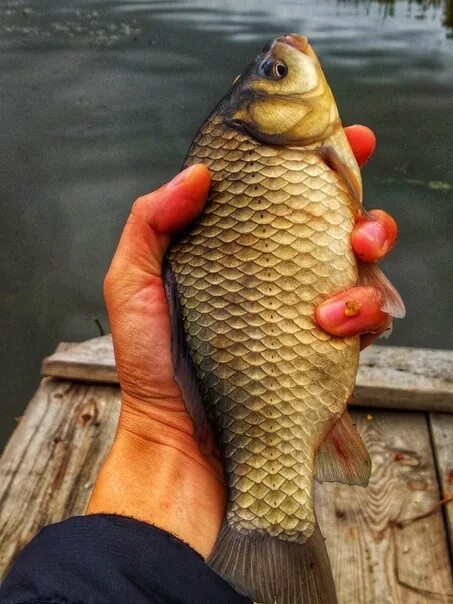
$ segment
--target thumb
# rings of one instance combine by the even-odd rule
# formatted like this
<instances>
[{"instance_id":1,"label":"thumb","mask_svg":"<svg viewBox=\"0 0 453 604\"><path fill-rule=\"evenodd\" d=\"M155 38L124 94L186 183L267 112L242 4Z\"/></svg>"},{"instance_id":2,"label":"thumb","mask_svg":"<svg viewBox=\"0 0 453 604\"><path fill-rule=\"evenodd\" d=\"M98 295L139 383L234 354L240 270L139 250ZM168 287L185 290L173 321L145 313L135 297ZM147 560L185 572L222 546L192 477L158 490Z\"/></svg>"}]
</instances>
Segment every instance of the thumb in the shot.
<instances>
[{"instance_id":1,"label":"thumb","mask_svg":"<svg viewBox=\"0 0 453 604\"><path fill-rule=\"evenodd\" d=\"M186 226L196 218L203 208L206 201L210 183L210 174L208 168L202 164L196 164L185 169L165 185L153 192L138 199L132 207L132 215L145 222L160 235L170 235Z\"/></svg>"},{"instance_id":2,"label":"thumb","mask_svg":"<svg viewBox=\"0 0 453 604\"><path fill-rule=\"evenodd\" d=\"M175 177L172 181L153 192L137 199L132 208L106 278L110 282L120 280L133 284L138 291L151 276L160 277L162 260L172 235L192 222L201 212L206 202L210 184L210 174L208 168L201 163L187 168Z\"/></svg>"}]
</instances>

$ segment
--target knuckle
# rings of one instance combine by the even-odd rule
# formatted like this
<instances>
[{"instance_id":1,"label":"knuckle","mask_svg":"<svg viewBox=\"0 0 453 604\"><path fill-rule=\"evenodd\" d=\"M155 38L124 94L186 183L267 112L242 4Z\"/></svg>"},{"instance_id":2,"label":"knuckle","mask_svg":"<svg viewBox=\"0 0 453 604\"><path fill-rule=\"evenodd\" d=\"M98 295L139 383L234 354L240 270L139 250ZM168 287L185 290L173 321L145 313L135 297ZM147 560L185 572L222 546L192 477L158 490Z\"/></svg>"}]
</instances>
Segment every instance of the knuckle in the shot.
<instances>
[{"instance_id":1,"label":"knuckle","mask_svg":"<svg viewBox=\"0 0 453 604\"><path fill-rule=\"evenodd\" d=\"M131 215L135 217L144 217L148 213L149 203L150 199L148 194L143 196L139 196L133 203L131 209Z\"/></svg>"},{"instance_id":2,"label":"knuckle","mask_svg":"<svg viewBox=\"0 0 453 604\"><path fill-rule=\"evenodd\" d=\"M144 196L138 196L134 201L131 208L131 213L133 213L143 205L144 201Z\"/></svg>"},{"instance_id":3,"label":"knuckle","mask_svg":"<svg viewBox=\"0 0 453 604\"><path fill-rule=\"evenodd\" d=\"M103 291L104 299L106 300L110 298L114 290L114 286L116 282L116 279L114 278L114 274L111 268L110 268L104 278L103 285Z\"/></svg>"}]
</instances>

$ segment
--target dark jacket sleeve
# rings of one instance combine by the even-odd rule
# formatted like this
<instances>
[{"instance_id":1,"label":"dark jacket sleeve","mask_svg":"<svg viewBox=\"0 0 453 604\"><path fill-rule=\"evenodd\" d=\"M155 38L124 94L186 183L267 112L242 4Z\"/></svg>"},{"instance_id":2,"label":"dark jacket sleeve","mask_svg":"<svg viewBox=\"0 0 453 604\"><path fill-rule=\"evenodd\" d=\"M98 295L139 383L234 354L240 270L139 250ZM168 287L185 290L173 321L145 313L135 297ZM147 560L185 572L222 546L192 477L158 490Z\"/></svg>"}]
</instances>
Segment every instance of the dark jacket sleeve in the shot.
<instances>
[{"instance_id":1,"label":"dark jacket sleeve","mask_svg":"<svg viewBox=\"0 0 453 604\"><path fill-rule=\"evenodd\" d=\"M63 522L45 527L19 554L0 587L0 604L143 604L147 603L176 604L249 604L249 600L237 593L208 567L200 556L186 544L162 530L134 519L111 515L93 515L82 517L73 517Z\"/></svg>"}]
</instances>

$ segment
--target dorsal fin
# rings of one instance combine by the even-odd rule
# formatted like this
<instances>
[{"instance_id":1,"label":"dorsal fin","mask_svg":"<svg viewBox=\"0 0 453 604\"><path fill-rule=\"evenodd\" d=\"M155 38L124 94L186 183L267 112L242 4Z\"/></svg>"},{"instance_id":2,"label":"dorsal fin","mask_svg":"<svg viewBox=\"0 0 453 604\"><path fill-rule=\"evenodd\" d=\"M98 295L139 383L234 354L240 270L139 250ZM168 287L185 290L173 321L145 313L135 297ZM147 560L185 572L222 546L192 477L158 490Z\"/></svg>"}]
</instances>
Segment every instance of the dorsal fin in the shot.
<instances>
[{"instance_id":1,"label":"dorsal fin","mask_svg":"<svg viewBox=\"0 0 453 604\"><path fill-rule=\"evenodd\" d=\"M201 387L186 339L183 323L181 307L175 277L167 257L164 257L162 273L170 318L172 355L175 374L175 380L179 387L188 413L193 423L193 434L199 445L201 451L207 455L211 453L213 448L213 435L204 405Z\"/></svg>"}]
</instances>

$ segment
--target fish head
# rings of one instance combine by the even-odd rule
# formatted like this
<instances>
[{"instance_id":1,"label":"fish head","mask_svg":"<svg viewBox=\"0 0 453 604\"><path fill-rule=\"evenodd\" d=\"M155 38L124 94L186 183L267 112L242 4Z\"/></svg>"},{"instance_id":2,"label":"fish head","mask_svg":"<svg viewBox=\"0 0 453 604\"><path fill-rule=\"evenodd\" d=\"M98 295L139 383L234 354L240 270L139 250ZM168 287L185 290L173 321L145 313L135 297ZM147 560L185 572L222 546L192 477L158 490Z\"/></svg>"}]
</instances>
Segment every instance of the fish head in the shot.
<instances>
[{"instance_id":1,"label":"fish head","mask_svg":"<svg viewBox=\"0 0 453 604\"><path fill-rule=\"evenodd\" d=\"M306 37L298 34L288 34L277 38L263 49L252 64L236 79L230 92L223 100L219 108L219 112L230 126L245 130L259 141L271 144L284 145L306 145L322 141L330 135L340 124L336 104L317 57Z\"/></svg>"}]
</instances>

